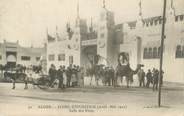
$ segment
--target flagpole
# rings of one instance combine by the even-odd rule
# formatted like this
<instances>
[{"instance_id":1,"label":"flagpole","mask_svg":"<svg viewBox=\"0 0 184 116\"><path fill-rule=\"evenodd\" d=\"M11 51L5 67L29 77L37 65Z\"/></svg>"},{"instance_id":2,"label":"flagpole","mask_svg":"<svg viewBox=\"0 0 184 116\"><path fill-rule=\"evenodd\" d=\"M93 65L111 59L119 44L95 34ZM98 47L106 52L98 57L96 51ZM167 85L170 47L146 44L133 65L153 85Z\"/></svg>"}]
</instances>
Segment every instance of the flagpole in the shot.
<instances>
[{"instance_id":1,"label":"flagpole","mask_svg":"<svg viewBox=\"0 0 184 116\"><path fill-rule=\"evenodd\" d=\"M161 104L161 80L162 72L163 58L163 50L165 35L165 25L166 17L165 19L166 11L166 0L164 0L163 13L163 17L162 28L161 41L161 45L160 60L160 68L159 72L160 70L159 77L159 85L158 100L158 105L160 108Z\"/></svg>"}]
</instances>

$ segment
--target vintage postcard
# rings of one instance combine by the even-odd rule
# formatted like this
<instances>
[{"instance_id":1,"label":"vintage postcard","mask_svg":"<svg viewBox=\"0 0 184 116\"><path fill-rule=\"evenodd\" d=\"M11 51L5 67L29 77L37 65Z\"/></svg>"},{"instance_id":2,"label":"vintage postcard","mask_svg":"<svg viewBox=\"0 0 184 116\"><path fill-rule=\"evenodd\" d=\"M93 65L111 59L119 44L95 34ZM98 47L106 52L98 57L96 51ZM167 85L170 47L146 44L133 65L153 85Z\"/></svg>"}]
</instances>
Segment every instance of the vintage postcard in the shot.
<instances>
[{"instance_id":1,"label":"vintage postcard","mask_svg":"<svg viewBox=\"0 0 184 116\"><path fill-rule=\"evenodd\" d=\"M184 116L184 0L0 0L0 116L92 116Z\"/></svg>"}]
</instances>

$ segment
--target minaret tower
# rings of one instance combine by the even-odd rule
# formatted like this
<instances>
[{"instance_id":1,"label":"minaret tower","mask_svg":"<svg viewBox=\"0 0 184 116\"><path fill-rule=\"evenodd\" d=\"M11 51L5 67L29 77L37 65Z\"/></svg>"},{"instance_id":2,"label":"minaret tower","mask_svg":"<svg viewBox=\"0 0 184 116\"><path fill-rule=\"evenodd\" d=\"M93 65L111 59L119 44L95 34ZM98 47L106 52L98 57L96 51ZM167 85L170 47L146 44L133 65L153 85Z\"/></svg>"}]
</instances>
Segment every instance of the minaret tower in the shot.
<instances>
[{"instance_id":1,"label":"minaret tower","mask_svg":"<svg viewBox=\"0 0 184 116\"><path fill-rule=\"evenodd\" d=\"M91 23L89 28L89 32L92 33L93 31L93 20L91 16Z\"/></svg>"},{"instance_id":2,"label":"minaret tower","mask_svg":"<svg viewBox=\"0 0 184 116\"><path fill-rule=\"evenodd\" d=\"M76 26L79 26L80 22L80 18L79 9L79 0L77 3L77 13L76 22Z\"/></svg>"},{"instance_id":3,"label":"minaret tower","mask_svg":"<svg viewBox=\"0 0 184 116\"><path fill-rule=\"evenodd\" d=\"M84 38L85 40L85 35L86 35L88 28L87 30L87 25L86 20L82 19L81 19L80 15L79 11L80 13L79 0L77 2L77 7L76 11L77 9L76 23L74 28L74 32L72 38L72 42L71 40L72 45L70 46L72 46L72 50L74 50L73 53L75 53L73 61L75 65L79 65L80 67L81 63L81 43Z\"/></svg>"},{"instance_id":4,"label":"minaret tower","mask_svg":"<svg viewBox=\"0 0 184 116\"><path fill-rule=\"evenodd\" d=\"M175 17L175 10L173 2L173 0L167 0L171 3L167 4L169 5L169 10L168 10L170 15L174 15Z\"/></svg>"},{"instance_id":5,"label":"minaret tower","mask_svg":"<svg viewBox=\"0 0 184 116\"><path fill-rule=\"evenodd\" d=\"M175 8L174 7L173 0L166 0L168 1L167 6L167 11L166 9L167 15L166 13L166 18L167 22L166 20L166 25L169 25L174 24L175 20Z\"/></svg>"},{"instance_id":6,"label":"minaret tower","mask_svg":"<svg viewBox=\"0 0 184 116\"><path fill-rule=\"evenodd\" d=\"M97 54L103 57L109 61L103 64L106 65L111 65L107 63L115 60L113 58L114 54L111 53L114 53L113 44L114 46L113 42L114 44L113 40L114 41L113 37L114 31L114 16L113 12L109 11L106 7L106 3L105 0L103 0L103 2L100 14L98 28L97 46Z\"/></svg>"},{"instance_id":7,"label":"minaret tower","mask_svg":"<svg viewBox=\"0 0 184 116\"><path fill-rule=\"evenodd\" d=\"M142 9L142 0L139 0L139 11L137 21L136 27L139 31L143 26L143 22Z\"/></svg>"},{"instance_id":8,"label":"minaret tower","mask_svg":"<svg viewBox=\"0 0 184 116\"><path fill-rule=\"evenodd\" d=\"M142 14L142 1L140 0L139 3L139 19L143 20L141 19L143 19Z\"/></svg>"},{"instance_id":9,"label":"minaret tower","mask_svg":"<svg viewBox=\"0 0 184 116\"><path fill-rule=\"evenodd\" d=\"M75 32L79 34L81 35L82 34L87 32L87 25L86 20L80 18L79 7L79 0L77 3L77 12L76 23ZM78 31L79 32L77 32L77 31Z\"/></svg>"}]
</instances>

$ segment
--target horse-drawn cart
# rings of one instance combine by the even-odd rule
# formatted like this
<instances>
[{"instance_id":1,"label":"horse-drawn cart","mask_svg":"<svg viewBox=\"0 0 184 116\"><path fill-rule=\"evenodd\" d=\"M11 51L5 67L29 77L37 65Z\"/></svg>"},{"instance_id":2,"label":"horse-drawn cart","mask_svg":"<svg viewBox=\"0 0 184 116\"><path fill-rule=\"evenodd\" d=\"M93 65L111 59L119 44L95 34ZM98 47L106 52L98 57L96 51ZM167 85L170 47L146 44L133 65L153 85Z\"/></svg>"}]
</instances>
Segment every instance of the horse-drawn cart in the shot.
<instances>
[{"instance_id":1,"label":"horse-drawn cart","mask_svg":"<svg viewBox=\"0 0 184 116\"><path fill-rule=\"evenodd\" d=\"M33 84L38 86L39 88L44 89L49 88L51 84L51 80L49 76L47 75L41 74L43 75L39 75L39 78L33 79Z\"/></svg>"}]
</instances>

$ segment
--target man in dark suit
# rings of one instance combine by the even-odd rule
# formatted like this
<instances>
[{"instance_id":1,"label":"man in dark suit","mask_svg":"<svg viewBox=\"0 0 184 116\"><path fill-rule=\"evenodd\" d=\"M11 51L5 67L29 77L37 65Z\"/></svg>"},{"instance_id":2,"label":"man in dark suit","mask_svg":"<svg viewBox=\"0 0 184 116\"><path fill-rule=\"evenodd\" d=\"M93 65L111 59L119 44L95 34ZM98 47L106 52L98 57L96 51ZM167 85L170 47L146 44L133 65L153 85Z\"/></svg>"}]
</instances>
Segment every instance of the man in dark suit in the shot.
<instances>
[{"instance_id":1,"label":"man in dark suit","mask_svg":"<svg viewBox=\"0 0 184 116\"><path fill-rule=\"evenodd\" d=\"M66 71L67 80L67 84L65 85L68 87L70 87L71 78L72 72L72 68L73 67L69 66Z\"/></svg>"},{"instance_id":2,"label":"man in dark suit","mask_svg":"<svg viewBox=\"0 0 184 116\"><path fill-rule=\"evenodd\" d=\"M152 74L150 69L149 69L146 75L147 83L146 82L146 87L149 88L149 86L152 80Z\"/></svg>"},{"instance_id":3,"label":"man in dark suit","mask_svg":"<svg viewBox=\"0 0 184 116\"><path fill-rule=\"evenodd\" d=\"M63 88L64 87L63 84L63 67L61 65L57 72L57 77L59 80L59 87L57 88Z\"/></svg>"},{"instance_id":4,"label":"man in dark suit","mask_svg":"<svg viewBox=\"0 0 184 116\"><path fill-rule=\"evenodd\" d=\"M145 73L143 69L140 69L138 73L139 81L139 85L141 88L142 84L144 88L145 86Z\"/></svg>"},{"instance_id":5,"label":"man in dark suit","mask_svg":"<svg viewBox=\"0 0 184 116\"><path fill-rule=\"evenodd\" d=\"M153 92L156 88L157 91L158 87L158 83L159 77L159 72L156 68L154 71L153 69Z\"/></svg>"},{"instance_id":6,"label":"man in dark suit","mask_svg":"<svg viewBox=\"0 0 184 116\"><path fill-rule=\"evenodd\" d=\"M56 77L57 73L57 72L55 67L52 63L51 66L49 70L49 76L51 79L50 84L51 86L54 81Z\"/></svg>"}]
</instances>

